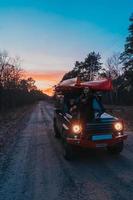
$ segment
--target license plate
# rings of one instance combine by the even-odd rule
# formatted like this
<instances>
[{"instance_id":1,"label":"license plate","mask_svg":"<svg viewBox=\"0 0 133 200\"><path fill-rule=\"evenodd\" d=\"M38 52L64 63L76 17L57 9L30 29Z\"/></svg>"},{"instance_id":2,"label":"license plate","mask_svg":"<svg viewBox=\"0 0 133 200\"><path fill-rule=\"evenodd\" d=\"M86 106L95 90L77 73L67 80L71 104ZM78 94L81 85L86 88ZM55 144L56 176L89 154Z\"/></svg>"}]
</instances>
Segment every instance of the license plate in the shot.
<instances>
[{"instance_id":1,"label":"license plate","mask_svg":"<svg viewBox=\"0 0 133 200\"><path fill-rule=\"evenodd\" d=\"M103 135L93 135L92 138L93 141L104 140L112 139L112 134L105 134Z\"/></svg>"},{"instance_id":2,"label":"license plate","mask_svg":"<svg viewBox=\"0 0 133 200\"><path fill-rule=\"evenodd\" d=\"M108 145L104 143L98 143L100 144L96 144L97 149L98 148L102 147L106 147Z\"/></svg>"}]
</instances>

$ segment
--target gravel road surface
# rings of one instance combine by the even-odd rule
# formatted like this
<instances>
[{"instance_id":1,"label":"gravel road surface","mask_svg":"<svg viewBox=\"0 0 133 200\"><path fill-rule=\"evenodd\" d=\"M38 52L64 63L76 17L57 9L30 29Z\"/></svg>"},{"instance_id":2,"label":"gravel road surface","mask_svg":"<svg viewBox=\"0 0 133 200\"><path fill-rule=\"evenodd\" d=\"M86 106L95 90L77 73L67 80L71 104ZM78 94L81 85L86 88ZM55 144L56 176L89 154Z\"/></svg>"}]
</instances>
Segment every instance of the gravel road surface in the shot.
<instances>
[{"instance_id":1,"label":"gravel road surface","mask_svg":"<svg viewBox=\"0 0 133 200\"><path fill-rule=\"evenodd\" d=\"M132 133L130 133L128 139L125 144L125 150L118 156L111 156L105 151L95 151L79 152L77 157L72 162L65 161L62 155L62 146L60 141L53 136L53 109L52 105L46 102L39 102L28 115L30 116L25 116L26 121L21 124L21 129L19 129L19 133L15 136L15 141L14 143L8 152L4 161L3 160L4 155L0 154L0 200L113 200L133 200L133 140Z\"/></svg>"}]
</instances>

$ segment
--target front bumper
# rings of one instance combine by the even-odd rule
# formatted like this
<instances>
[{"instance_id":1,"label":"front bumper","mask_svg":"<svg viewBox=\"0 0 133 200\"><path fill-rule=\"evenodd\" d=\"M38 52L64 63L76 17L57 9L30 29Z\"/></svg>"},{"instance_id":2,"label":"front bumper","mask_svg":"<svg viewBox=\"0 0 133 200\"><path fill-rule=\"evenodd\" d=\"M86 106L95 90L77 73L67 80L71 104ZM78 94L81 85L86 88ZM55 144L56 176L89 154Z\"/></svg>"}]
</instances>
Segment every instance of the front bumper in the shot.
<instances>
[{"instance_id":1,"label":"front bumper","mask_svg":"<svg viewBox=\"0 0 133 200\"><path fill-rule=\"evenodd\" d=\"M115 137L111 138L113 139L105 140L101 140L95 141L89 140L85 138L81 138L83 137L76 139L78 138L69 138L68 136L67 140L67 144L68 142L69 144L85 148L95 148L102 147L111 146L124 140L127 139L128 134L127 136L127 134L123 134L123 135Z\"/></svg>"}]
</instances>

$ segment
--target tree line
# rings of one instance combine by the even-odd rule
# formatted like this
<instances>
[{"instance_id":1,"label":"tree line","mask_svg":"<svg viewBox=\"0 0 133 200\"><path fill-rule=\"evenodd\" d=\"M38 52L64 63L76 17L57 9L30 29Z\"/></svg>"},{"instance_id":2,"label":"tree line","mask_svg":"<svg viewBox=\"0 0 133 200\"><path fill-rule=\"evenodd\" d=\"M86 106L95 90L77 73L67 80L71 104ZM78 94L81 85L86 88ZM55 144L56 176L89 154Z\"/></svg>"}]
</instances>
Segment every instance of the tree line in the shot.
<instances>
[{"instance_id":1,"label":"tree line","mask_svg":"<svg viewBox=\"0 0 133 200\"><path fill-rule=\"evenodd\" d=\"M78 76L83 81L90 81L98 79L107 78L111 78L113 82L114 90L109 94L105 94L103 95L105 102L109 102L110 104L133 105L133 14L132 14L129 20L130 20L130 24L128 29L129 33L127 37L125 42L124 51L119 53L115 53L107 59L106 63L104 65L101 61L101 55L98 53L94 52L94 51L89 53L87 57L82 61L81 62L77 61L75 63L74 68L63 76L62 81L67 79L76 77Z\"/></svg>"},{"instance_id":2,"label":"tree line","mask_svg":"<svg viewBox=\"0 0 133 200\"><path fill-rule=\"evenodd\" d=\"M33 103L38 100L40 100L46 98L42 91L38 90L36 86L35 85L35 81L30 77L26 79L24 77L24 72L21 68L21 62L20 58L16 57L14 58L10 57L6 51L1 51L0 54L0 110L13 108L19 106L21 106L27 104Z\"/></svg>"}]
</instances>

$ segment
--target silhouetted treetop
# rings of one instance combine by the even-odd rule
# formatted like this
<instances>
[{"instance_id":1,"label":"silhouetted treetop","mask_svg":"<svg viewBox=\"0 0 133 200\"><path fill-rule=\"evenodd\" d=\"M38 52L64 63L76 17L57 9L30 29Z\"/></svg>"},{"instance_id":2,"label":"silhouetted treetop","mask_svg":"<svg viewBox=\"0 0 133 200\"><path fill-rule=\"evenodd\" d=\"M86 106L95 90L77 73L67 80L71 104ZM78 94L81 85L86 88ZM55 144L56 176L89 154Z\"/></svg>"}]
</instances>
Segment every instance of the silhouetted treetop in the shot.
<instances>
[{"instance_id":1,"label":"silhouetted treetop","mask_svg":"<svg viewBox=\"0 0 133 200\"><path fill-rule=\"evenodd\" d=\"M72 70L65 74L62 80L67 80L65 79L73 78L78 76L82 79L81 80L85 81L94 80L95 78L98 74L99 70L102 68L101 57L99 53L95 53L94 51L92 52L90 52L86 58L82 62L76 61L75 64L74 68Z\"/></svg>"}]
</instances>

